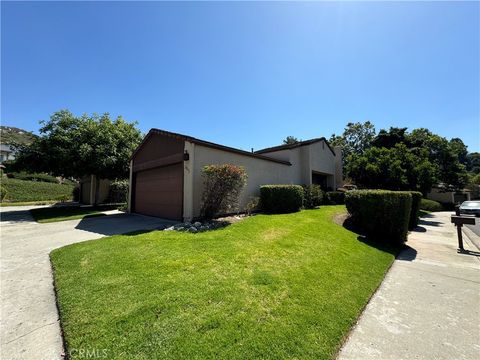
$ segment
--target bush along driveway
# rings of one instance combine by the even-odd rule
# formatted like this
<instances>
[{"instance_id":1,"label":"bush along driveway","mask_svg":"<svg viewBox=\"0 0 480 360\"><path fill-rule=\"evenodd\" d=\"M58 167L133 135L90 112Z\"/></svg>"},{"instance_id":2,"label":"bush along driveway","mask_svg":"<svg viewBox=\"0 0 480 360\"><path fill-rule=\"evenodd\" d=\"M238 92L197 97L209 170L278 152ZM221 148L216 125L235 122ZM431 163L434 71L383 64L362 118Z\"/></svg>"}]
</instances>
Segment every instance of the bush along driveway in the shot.
<instances>
[{"instance_id":1,"label":"bush along driveway","mask_svg":"<svg viewBox=\"0 0 480 360\"><path fill-rule=\"evenodd\" d=\"M287 215L258 215L218 230L194 234L172 231L157 231L131 236L116 236L69 246L55 250L51 254L62 324L68 351L82 349L99 349L106 352L108 358L231 359L261 358L266 359L290 358L313 359L328 359L334 357L344 338L384 276L393 261L395 252L378 249L358 240L357 235L332 222L334 214L345 211L344 206L329 206Z\"/></svg>"}]
</instances>

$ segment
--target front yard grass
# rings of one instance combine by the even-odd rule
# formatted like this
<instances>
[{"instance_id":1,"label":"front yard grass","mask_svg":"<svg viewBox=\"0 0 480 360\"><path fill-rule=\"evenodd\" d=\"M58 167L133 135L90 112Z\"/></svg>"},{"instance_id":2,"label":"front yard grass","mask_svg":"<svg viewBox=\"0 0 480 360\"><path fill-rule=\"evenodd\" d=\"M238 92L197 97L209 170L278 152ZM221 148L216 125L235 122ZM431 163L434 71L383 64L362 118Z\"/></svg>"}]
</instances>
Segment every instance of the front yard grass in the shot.
<instances>
[{"instance_id":1,"label":"front yard grass","mask_svg":"<svg viewBox=\"0 0 480 360\"><path fill-rule=\"evenodd\" d=\"M50 207L35 209L30 210L31 213L35 220L40 223L48 223L62 221L86 218L84 217L102 216L104 211L113 210L119 207L117 206L104 205L106 206L68 206Z\"/></svg>"},{"instance_id":2,"label":"front yard grass","mask_svg":"<svg viewBox=\"0 0 480 360\"><path fill-rule=\"evenodd\" d=\"M195 234L172 231L156 231L134 235L122 235L71 245L51 252L62 325L68 350L77 349L105 349L108 358L123 359L332 359L394 259L395 249L382 250L357 240L357 235L334 223L332 217L346 209L342 206L327 206L319 209L284 215L257 215L222 229Z\"/></svg>"}]
</instances>

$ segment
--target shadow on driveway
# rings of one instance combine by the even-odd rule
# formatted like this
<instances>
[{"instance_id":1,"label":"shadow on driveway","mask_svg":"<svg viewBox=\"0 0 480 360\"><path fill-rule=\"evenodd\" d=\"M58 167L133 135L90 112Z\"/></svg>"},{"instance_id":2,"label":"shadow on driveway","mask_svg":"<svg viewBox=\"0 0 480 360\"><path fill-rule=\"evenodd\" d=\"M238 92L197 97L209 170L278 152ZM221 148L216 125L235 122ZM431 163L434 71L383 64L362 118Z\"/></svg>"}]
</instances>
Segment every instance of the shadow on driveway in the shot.
<instances>
[{"instance_id":1,"label":"shadow on driveway","mask_svg":"<svg viewBox=\"0 0 480 360\"><path fill-rule=\"evenodd\" d=\"M5 223L9 222L10 223L32 222L34 220L29 210L16 210L12 211L2 211L0 214L0 222Z\"/></svg>"},{"instance_id":2,"label":"shadow on driveway","mask_svg":"<svg viewBox=\"0 0 480 360\"><path fill-rule=\"evenodd\" d=\"M429 220L425 220L424 218L420 218L418 223L419 225L434 226L438 227L442 225L442 222Z\"/></svg>"},{"instance_id":3,"label":"shadow on driveway","mask_svg":"<svg viewBox=\"0 0 480 360\"><path fill-rule=\"evenodd\" d=\"M417 255L417 250L407 245L405 245L401 252L398 255L396 259L397 260L408 261L414 261Z\"/></svg>"},{"instance_id":4,"label":"shadow on driveway","mask_svg":"<svg viewBox=\"0 0 480 360\"><path fill-rule=\"evenodd\" d=\"M84 218L75 226L75 229L96 233L108 236L113 235L131 233L134 235L154 230L161 230L178 222L164 219L135 214L120 213L122 214L112 214L107 216Z\"/></svg>"}]
</instances>

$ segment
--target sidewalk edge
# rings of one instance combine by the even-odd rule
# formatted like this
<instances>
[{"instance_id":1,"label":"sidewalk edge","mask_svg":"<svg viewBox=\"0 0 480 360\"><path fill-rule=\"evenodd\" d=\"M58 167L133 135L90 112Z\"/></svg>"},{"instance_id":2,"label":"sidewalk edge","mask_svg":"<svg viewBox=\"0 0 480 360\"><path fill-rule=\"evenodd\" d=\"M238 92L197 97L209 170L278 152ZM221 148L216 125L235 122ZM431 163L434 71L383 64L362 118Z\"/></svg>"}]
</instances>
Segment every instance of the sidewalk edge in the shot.
<instances>
[{"instance_id":1,"label":"sidewalk edge","mask_svg":"<svg viewBox=\"0 0 480 360\"><path fill-rule=\"evenodd\" d=\"M480 251L480 236L478 236L471 230L464 226L463 228L462 226L462 231L464 234L473 245Z\"/></svg>"}]
</instances>

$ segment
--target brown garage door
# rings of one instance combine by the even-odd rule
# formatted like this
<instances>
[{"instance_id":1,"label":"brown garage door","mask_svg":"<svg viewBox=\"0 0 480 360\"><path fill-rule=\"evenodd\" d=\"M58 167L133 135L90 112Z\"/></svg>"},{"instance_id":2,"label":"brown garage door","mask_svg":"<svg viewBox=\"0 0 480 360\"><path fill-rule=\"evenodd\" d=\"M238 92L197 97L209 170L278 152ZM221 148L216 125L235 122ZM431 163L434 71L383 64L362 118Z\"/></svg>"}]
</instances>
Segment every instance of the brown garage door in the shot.
<instances>
[{"instance_id":1,"label":"brown garage door","mask_svg":"<svg viewBox=\"0 0 480 360\"><path fill-rule=\"evenodd\" d=\"M153 216L170 219L181 220L183 215L183 163L141 171L135 173L134 211L138 213Z\"/></svg>"}]
</instances>

